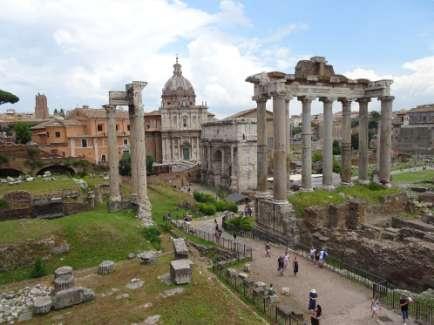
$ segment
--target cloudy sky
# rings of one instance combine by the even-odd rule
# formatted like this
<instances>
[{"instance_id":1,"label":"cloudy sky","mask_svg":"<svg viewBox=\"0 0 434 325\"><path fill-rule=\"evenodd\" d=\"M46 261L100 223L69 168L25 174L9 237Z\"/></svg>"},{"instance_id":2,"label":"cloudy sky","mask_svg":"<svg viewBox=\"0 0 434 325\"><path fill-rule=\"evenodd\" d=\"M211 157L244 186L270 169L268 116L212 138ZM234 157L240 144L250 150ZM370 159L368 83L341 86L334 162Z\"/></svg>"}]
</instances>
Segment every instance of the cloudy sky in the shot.
<instances>
[{"instance_id":1,"label":"cloudy sky","mask_svg":"<svg viewBox=\"0 0 434 325\"><path fill-rule=\"evenodd\" d=\"M176 54L179 54L184 74L195 86L198 102L207 101L211 111L221 117L252 106L252 88L244 80L247 75L269 70L292 72L297 60L317 55L325 56L337 72L352 77L366 77L371 79L394 78L395 110L434 101L434 0L397 1L393 0L367 0L363 1L313 0L296 1L290 0L221 0L90 0L0 0L0 89L11 91L20 97L20 102L14 105L1 105L0 112L12 107L19 111L32 111L34 107L34 95L39 92L47 95L50 109L59 108L69 109L81 105L99 106L107 102L107 90L122 90L125 83L131 80L143 80L149 83L143 93L146 110L158 109L163 83L171 76ZM299 113L299 105L293 103L292 112ZM316 105L313 111L319 111L320 106Z\"/></svg>"}]
</instances>

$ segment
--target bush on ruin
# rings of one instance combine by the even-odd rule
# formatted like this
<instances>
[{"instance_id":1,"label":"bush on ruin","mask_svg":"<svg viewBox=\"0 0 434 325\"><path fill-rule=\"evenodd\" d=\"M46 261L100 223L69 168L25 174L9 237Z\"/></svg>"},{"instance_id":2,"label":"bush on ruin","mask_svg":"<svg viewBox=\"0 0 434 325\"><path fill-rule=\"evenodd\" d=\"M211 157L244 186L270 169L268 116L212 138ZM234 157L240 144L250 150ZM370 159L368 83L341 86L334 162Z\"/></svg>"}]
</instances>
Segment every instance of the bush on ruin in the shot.
<instances>
[{"instance_id":1,"label":"bush on ruin","mask_svg":"<svg viewBox=\"0 0 434 325\"><path fill-rule=\"evenodd\" d=\"M157 227L153 226L145 228L144 227L143 234L146 240L150 242L153 247L158 250L161 248L161 244L160 231Z\"/></svg>"},{"instance_id":2,"label":"bush on ruin","mask_svg":"<svg viewBox=\"0 0 434 325\"><path fill-rule=\"evenodd\" d=\"M47 274L44 262L43 261L40 257L36 259L35 263L31 272L31 277L34 278L38 278L46 275Z\"/></svg>"},{"instance_id":3,"label":"bush on ruin","mask_svg":"<svg viewBox=\"0 0 434 325\"><path fill-rule=\"evenodd\" d=\"M244 216L240 216L240 217L233 218L225 221L223 225L223 228L228 231L237 233L240 232L248 232L253 230L254 226L254 222L252 218Z\"/></svg>"},{"instance_id":4,"label":"bush on ruin","mask_svg":"<svg viewBox=\"0 0 434 325\"><path fill-rule=\"evenodd\" d=\"M213 204L205 203L199 203L198 206L199 211L205 215L213 215L216 213L216 209L214 205Z\"/></svg>"}]
</instances>

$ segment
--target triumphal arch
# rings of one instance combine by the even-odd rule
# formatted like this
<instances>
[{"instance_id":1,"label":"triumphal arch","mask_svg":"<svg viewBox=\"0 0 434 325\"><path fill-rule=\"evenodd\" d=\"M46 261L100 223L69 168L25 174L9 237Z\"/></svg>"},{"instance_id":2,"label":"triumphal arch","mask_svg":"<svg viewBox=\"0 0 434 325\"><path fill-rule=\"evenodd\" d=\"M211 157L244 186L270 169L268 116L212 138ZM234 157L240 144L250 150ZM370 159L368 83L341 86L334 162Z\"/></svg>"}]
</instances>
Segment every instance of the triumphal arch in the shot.
<instances>
[{"instance_id":1,"label":"triumphal arch","mask_svg":"<svg viewBox=\"0 0 434 325\"><path fill-rule=\"evenodd\" d=\"M302 133L303 147L302 170L302 190L312 191L311 108L312 101L317 99L323 103L324 130L322 155L323 159L323 188L333 189L333 139L332 135L333 119L332 104L336 101L341 102L343 119L342 132L342 162L341 183L351 184L351 101L357 102L359 107L359 149L358 180L362 183L368 183L368 104L372 98L377 98L381 103L381 120L379 162L379 181L387 187L390 182L391 160L391 126L393 97L390 93L391 80L371 81L367 79L351 79L335 73L332 65L328 64L324 57L313 57L309 60L302 60L297 63L294 75L276 71L256 74L248 77L246 81L254 85L254 99L257 104L257 180L258 187L257 204L257 221L258 229L287 241L297 241L297 229L295 216L288 201L287 139L288 129L288 116L291 100L298 100L302 102ZM267 191L266 124L266 102L272 99L274 136L273 151L273 191L271 196Z\"/></svg>"}]
</instances>

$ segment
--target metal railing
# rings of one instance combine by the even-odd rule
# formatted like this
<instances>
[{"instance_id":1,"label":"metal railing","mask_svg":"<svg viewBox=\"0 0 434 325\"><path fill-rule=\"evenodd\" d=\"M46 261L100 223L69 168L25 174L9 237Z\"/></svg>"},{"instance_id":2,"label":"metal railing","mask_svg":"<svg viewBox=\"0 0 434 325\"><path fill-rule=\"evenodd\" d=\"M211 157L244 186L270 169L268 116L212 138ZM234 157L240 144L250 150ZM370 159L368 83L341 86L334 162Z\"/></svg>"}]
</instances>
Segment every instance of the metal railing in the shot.
<instances>
[{"instance_id":1,"label":"metal railing","mask_svg":"<svg viewBox=\"0 0 434 325\"><path fill-rule=\"evenodd\" d=\"M303 314L299 314L289 311L288 308L283 306L278 303L271 300L270 297L262 294L258 294L254 291L253 286L246 281L236 276L231 276L226 268L220 264L213 264L212 270L222 282L229 286L234 291L246 302L251 305L254 306L257 311L272 324L295 325L301 325L305 324Z\"/></svg>"},{"instance_id":2,"label":"metal railing","mask_svg":"<svg viewBox=\"0 0 434 325\"><path fill-rule=\"evenodd\" d=\"M198 229L183 221L179 220L170 220L170 223L179 229L181 229L188 234L193 235L201 239L214 243L220 247L226 250L236 253L238 258L246 258L253 259L253 249L249 246L236 240L229 239L222 237L216 236L216 234L214 233Z\"/></svg>"}]
</instances>

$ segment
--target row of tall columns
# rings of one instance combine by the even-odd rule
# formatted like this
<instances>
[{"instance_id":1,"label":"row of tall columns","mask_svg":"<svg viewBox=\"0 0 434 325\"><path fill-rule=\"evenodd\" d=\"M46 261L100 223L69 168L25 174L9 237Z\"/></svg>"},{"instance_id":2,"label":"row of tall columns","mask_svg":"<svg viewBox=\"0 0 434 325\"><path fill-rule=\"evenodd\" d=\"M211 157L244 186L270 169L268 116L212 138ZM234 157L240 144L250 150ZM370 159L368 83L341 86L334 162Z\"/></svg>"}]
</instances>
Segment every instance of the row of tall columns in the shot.
<instances>
[{"instance_id":1,"label":"row of tall columns","mask_svg":"<svg viewBox=\"0 0 434 325\"><path fill-rule=\"evenodd\" d=\"M273 187L273 197L277 200L286 200L287 193L288 171L286 162L289 144L287 138L288 126L287 120L290 98L285 94L273 94L273 132L274 136L273 163L274 178ZM381 183L386 184L390 183L391 158L391 125L393 96L378 97L381 102L381 113L379 151L379 179ZM322 97L318 99L323 103L323 116L324 120L322 160L323 178L323 187L327 189L333 188L333 118L332 105L335 98L329 97ZM302 103L302 117L303 121L302 138L303 143L302 162L302 190L312 190L312 142L311 119L311 104L315 97L303 96L298 98ZM257 160L257 172L258 192L265 192L267 188L266 120L266 106L267 96L259 96L255 99L257 103L257 137L258 141ZM341 180L342 184L350 184L352 171L351 132L351 99L341 98L339 100L342 104L343 119L342 124L342 153ZM360 183L368 183L368 105L370 97L356 99L359 105L359 161L358 166Z\"/></svg>"},{"instance_id":2,"label":"row of tall columns","mask_svg":"<svg viewBox=\"0 0 434 325\"><path fill-rule=\"evenodd\" d=\"M138 218L142 220L146 226L152 225L151 206L147 193L147 182L146 159L145 133L144 124L144 109L142 103L142 99L141 92L146 84L141 82L134 82L127 85L127 92L130 124L131 160L131 176L133 188L133 193L138 213Z\"/></svg>"},{"instance_id":3,"label":"row of tall columns","mask_svg":"<svg viewBox=\"0 0 434 325\"><path fill-rule=\"evenodd\" d=\"M117 140L116 127L116 106L112 105L104 105L107 115L107 131L109 171L110 183L109 211L115 211L119 209L121 205L120 185L119 168L119 157Z\"/></svg>"}]
</instances>

